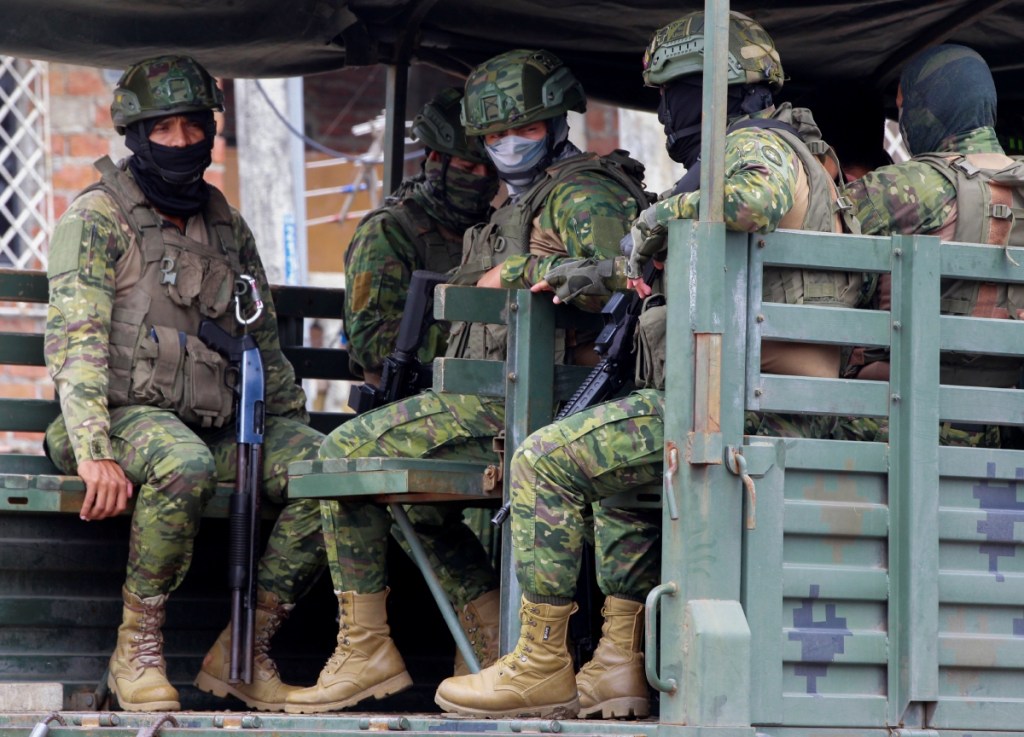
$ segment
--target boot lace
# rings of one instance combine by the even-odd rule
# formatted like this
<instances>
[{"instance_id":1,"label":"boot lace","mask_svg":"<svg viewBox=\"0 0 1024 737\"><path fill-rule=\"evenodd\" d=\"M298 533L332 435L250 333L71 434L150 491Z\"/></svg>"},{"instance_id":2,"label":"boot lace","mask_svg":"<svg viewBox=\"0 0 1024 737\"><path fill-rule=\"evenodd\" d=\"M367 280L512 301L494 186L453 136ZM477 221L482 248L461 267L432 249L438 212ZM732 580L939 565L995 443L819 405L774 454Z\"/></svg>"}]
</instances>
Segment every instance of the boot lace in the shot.
<instances>
[{"instance_id":1,"label":"boot lace","mask_svg":"<svg viewBox=\"0 0 1024 737\"><path fill-rule=\"evenodd\" d=\"M534 631L538 623L531 615L536 614L536 609L523 608L521 612L522 625L520 637L515 647L511 652L499 659L498 664L498 676L503 675L506 670L517 671L519 662L526 663L533 650L531 643L535 641Z\"/></svg>"},{"instance_id":2,"label":"boot lace","mask_svg":"<svg viewBox=\"0 0 1024 737\"><path fill-rule=\"evenodd\" d=\"M278 677L279 672L275 662L269 657L270 641L273 633L277 631L284 618L283 612L279 609L265 609L261 607L268 614L264 626L258 628L254 634L253 661L261 666L260 667Z\"/></svg>"},{"instance_id":3,"label":"boot lace","mask_svg":"<svg viewBox=\"0 0 1024 737\"><path fill-rule=\"evenodd\" d=\"M148 605L143 601L141 610L137 610L141 615L138 626L138 633L133 636L134 646L129 658L143 668L159 668L163 666L162 646L163 640L160 628L162 623L162 605Z\"/></svg>"},{"instance_id":4,"label":"boot lace","mask_svg":"<svg viewBox=\"0 0 1024 737\"><path fill-rule=\"evenodd\" d=\"M348 636L349 625L346 620L347 612L344 605L340 605L339 610L339 629L337 637L337 645L335 650L328 659L324 669L333 672L340 668L348 657L349 653L347 649L350 643Z\"/></svg>"},{"instance_id":5,"label":"boot lace","mask_svg":"<svg viewBox=\"0 0 1024 737\"><path fill-rule=\"evenodd\" d=\"M462 627L467 636L475 654L481 662L485 659L487 652L487 644L483 637L477 637L480 630L477 613L475 609L471 604L467 604L463 610L463 623Z\"/></svg>"}]
</instances>

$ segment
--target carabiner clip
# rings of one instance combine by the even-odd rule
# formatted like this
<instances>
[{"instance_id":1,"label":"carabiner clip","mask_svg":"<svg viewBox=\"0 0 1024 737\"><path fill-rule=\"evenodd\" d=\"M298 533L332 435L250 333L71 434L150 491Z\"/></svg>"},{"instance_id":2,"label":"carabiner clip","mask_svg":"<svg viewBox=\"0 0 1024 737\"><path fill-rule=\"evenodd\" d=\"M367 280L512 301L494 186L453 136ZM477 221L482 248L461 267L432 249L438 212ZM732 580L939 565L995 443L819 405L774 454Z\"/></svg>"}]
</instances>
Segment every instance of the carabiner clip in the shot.
<instances>
[{"instance_id":1,"label":"carabiner clip","mask_svg":"<svg viewBox=\"0 0 1024 737\"><path fill-rule=\"evenodd\" d=\"M237 322L244 326L248 326L257 320L262 314L264 309L264 305L256 285L255 279L248 275L239 275L235 285L235 314ZM251 291L251 299L255 307L255 311L253 315L247 319L242 316L241 298L247 291Z\"/></svg>"}]
</instances>

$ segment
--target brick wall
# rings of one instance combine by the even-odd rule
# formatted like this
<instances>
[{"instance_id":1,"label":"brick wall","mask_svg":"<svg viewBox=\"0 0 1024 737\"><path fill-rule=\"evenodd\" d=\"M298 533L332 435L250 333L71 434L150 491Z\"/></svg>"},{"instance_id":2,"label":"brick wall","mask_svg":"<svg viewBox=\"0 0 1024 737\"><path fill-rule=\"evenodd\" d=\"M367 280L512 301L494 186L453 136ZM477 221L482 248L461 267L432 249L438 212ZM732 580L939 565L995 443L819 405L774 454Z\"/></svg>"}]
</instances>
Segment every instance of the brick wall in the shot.
<instances>
[{"instance_id":1,"label":"brick wall","mask_svg":"<svg viewBox=\"0 0 1024 737\"><path fill-rule=\"evenodd\" d=\"M54 391L52 382L43 367L11 366L2 366L0 370L0 396L7 398L42 399L54 399ZM6 303L0 303L0 332L41 332L45 317L45 307L31 310L31 314L18 314L15 307ZM34 454L42 454L42 435L35 433L6 432L0 432L0 452L7 453L12 452Z\"/></svg>"},{"instance_id":2,"label":"brick wall","mask_svg":"<svg viewBox=\"0 0 1024 737\"><path fill-rule=\"evenodd\" d=\"M49 72L52 178L55 217L59 218L79 191L99 178L92 162L104 155L110 155L115 161L129 154L121 137L114 131L109 110L116 75L107 75L100 69L50 63ZM0 396L12 398L54 399L53 385L43 367L0 366ZM45 307L0 303L0 332L42 332L45 320ZM0 432L0 452L41 453L41 434ZM224 179L225 144L222 137L218 135L213 152L214 163L208 171L207 180L220 187Z\"/></svg>"},{"instance_id":3,"label":"brick wall","mask_svg":"<svg viewBox=\"0 0 1024 737\"><path fill-rule=\"evenodd\" d=\"M586 136L589 150L605 156L620 147L618 117L618 108L600 103L589 103L585 116Z\"/></svg>"}]
</instances>

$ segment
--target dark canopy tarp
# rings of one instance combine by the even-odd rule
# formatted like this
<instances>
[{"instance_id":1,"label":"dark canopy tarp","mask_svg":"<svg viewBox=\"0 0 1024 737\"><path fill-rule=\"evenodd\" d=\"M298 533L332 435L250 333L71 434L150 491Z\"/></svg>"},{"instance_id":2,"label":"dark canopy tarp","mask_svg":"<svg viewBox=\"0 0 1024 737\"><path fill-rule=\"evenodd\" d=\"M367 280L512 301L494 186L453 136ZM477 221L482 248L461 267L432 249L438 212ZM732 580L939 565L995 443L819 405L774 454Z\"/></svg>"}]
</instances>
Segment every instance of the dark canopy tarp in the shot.
<instances>
[{"instance_id":1,"label":"dark canopy tarp","mask_svg":"<svg viewBox=\"0 0 1024 737\"><path fill-rule=\"evenodd\" d=\"M639 59L652 30L703 2L646 0L216 0L4 0L0 4L0 53L117 68L150 55L172 51L193 54L220 76L237 77L303 75L350 65L413 60L461 73L492 54L514 47L545 47L557 53L574 69L593 98L648 108L652 98L640 85ZM732 7L757 17L777 40L792 95L825 89L837 94L854 84L866 82L891 99L900 65L913 53L936 42L955 41L971 45L983 54L995 71L1003 114L1024 112L1024 85L1017 84L1024 33L1024 2L1004 0L773 0L754 3L737 0Z\"/></svg>"}]
</instances>

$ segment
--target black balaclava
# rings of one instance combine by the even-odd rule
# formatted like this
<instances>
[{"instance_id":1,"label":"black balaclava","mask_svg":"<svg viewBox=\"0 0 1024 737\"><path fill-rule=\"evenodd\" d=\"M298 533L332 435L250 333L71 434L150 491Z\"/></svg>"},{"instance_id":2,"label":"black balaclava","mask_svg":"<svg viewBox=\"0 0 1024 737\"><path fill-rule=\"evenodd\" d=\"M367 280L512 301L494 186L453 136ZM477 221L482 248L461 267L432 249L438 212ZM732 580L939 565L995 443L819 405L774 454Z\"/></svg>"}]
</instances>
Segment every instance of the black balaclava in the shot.
<instances>
[{"instance_id":1,"label":"black balaclava","mask_svg":"<svg viewBox=\"0 0 1024 737\"><path fill-rule=\"evenodd\" d=\"M691 169L700 155L703 81L700 75L679 78L664 85L658 109L658 119L663 124L666 137L666 149L673 160ZM730 121L741 116L754 114L772 106L773 102L770 90L765 84L732 85L728 88L727 105L727 116Z\"/></svg>"},{"instance_id":2,"label":"black balaclava","mask_svg":"<svg viewBox=\"0 0 1024 737\"><path fill-rule=\"evenodd\" d=\"M125 144L134 154L127 162L136 182L152 205L167 215L187 218L202 210L209 198L209 188L202 176L212 160L212 151L216 129L213 111L185 112L184 117L203 126L206 135L202 141L183 147L169 147L149 141L149 136L160 117L135 122L127 127Z\"/></svg>"},{"instance_id":3,"label":"black balaclava","mask_svg":"<svg viewBox=\"0 0 1024 737\"><path fill-rule=\"evenodd\" d=\"M901 74L902 107L900 117L900 128L911 155L942 150L944 140L984 127L994 127L996 116L996 92L991 73L985 61L973 50L964 46L945 44L924 51L909 62Z\"/></svg>"}]
</instances>

